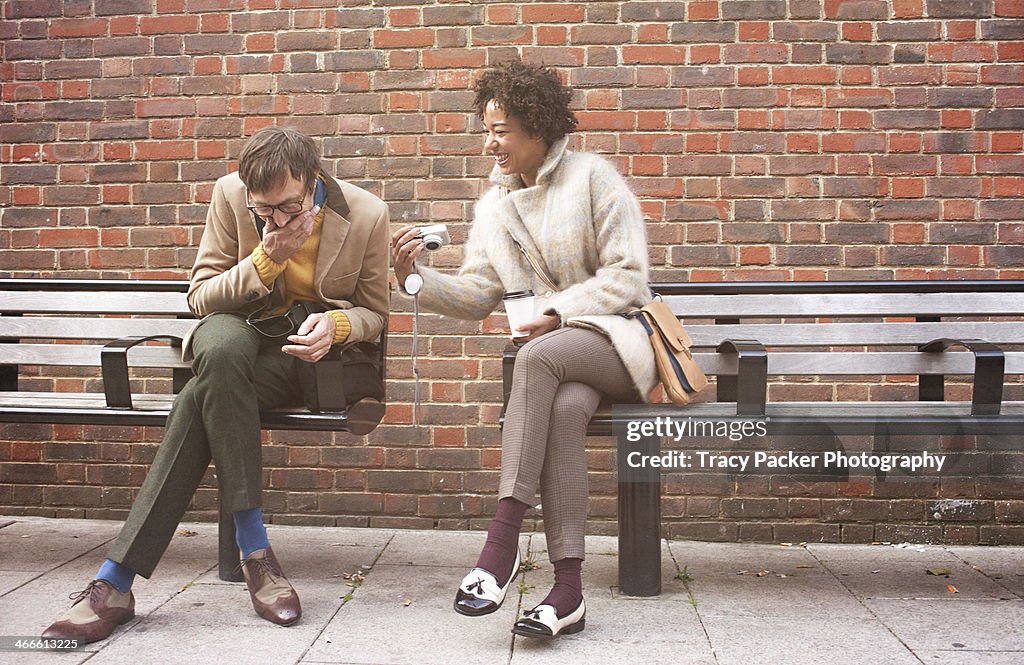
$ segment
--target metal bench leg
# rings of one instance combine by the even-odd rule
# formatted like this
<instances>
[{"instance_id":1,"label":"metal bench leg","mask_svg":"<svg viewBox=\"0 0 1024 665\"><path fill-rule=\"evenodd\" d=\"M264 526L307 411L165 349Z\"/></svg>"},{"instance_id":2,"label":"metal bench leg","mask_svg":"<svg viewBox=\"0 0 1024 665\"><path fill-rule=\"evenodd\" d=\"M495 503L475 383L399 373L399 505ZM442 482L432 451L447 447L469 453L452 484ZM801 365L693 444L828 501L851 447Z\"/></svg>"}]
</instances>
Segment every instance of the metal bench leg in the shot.
<instances>
[{"instance_id":1,"label":"metal bench leg","mask_svg":"<svg viewBox=\"0 0 1024 665\"><path fill-rule=\"evenodd\" d=\"M651 469L642 481L618 482L619 562L619 591L625 595L646 597L659 595L661 590L661 549L660 520L661 478L659 469ZM641 451L645 455L656 455L660 453L660 437L643 438L628 448L620 446L618 455L625 455L632 451Z\"/></svg>"},{"instance_id":2,"label":"metal bench leg","mask_svg":"<svg viewBox=\"0 0 1024 665\"><path fill-rule=\"evenodd\" d=\"M231 513L222 509L220 510L219 525L219 578L225 581L238 582L243 581L244 577L239 568L240 552L235 539L235 528Z\"/></svg>"}]
</instances>

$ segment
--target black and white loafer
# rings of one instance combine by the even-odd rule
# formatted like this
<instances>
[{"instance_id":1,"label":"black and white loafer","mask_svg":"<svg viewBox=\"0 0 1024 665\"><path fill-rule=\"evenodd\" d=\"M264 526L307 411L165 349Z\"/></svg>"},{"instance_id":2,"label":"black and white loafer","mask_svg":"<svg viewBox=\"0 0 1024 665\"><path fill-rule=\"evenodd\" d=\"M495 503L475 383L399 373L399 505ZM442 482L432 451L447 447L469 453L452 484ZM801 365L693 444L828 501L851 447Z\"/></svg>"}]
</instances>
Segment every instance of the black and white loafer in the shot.
<instances>
[{"instance_id":1,"label":"black and white loafer","mask_svg":"<svg viewBox=\"0 0 1024 665\"><path fill-rule=\"evenodd\" d=\"M524 612L523 617L516 622L512 629L512 633L523 636L532 637L553 637L563 634L575 634L585 629L585 602L581 599L579 606L566 617L558 619L556 609L553 605L542 604Z\"/></svg>"},{"instance_id":2,"label":"black and white loafer","mask_svg":"<svg viewBox=\"0 0 1024 665\"><path fill-rule=\"evenodd\" d=\"M475 568L463 578L454 601L454 608L456 612L468 616L481 616L495 612L502 604L511 583L519 571L521 560L520 554L517 549L516 559L509 578L500 584L491 573L481 568Z\"/></svg>"}]
</instances>

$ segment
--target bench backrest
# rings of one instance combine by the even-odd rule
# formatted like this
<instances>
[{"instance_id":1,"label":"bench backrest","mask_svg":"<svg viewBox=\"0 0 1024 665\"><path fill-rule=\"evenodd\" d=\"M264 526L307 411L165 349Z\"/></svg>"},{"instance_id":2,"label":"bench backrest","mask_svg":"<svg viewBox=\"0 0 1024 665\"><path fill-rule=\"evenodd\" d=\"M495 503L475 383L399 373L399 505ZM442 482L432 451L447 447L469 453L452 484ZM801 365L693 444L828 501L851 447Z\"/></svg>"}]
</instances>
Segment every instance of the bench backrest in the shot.
<instances>
[{"instance_id":1,"label":"bench backrest","mask_svg":"<svg viewBox=\"0 0 1024 665\"><path fill-rule=\"evenodd\" d=\"M693 341L699 363L708 374L727 375L737 373L736 356L714 351L724 340L756 340L768 348L768 374L781 375L973 374L974 362L971 353L920 353L918 347L940 338L984 340L1006 349L1006 374L1024 374L1024 354L1013 350L1024 346L1024 281L862 282L819 283L659 284L652 285L684 323ZM822 347L851 349L860 353L823 352Z\"/></svg>"},{"instance_id":2,"label":"bench backrest","mask_svg":"<svg viewBox=\"0 0 1024 665\"><path fill-rule=\"evenodd\" d=\"M185 294L189 282L177 280L55 280L9 279L0 281L0 340L20 340L20 344L0 344L0 365L99 366L101 349L105 342L135 336L168 335L183 337L197 322L188 307ZM180 359L180 350L164 344L142 346L132 351L132 366L152 368L176 368L188 366ZM69 340L86 343L69 344Z\"/></svg>"}]
</instances>

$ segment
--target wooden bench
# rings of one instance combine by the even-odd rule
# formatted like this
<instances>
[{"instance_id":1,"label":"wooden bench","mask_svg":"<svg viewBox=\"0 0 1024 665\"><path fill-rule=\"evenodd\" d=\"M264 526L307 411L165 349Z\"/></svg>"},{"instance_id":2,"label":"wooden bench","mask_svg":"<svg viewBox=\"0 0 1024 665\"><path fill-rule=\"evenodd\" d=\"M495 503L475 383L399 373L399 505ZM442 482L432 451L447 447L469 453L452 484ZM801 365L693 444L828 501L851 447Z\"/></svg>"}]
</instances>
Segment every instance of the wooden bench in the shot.
<instances>
[{"instance_id":1,"label":"wooden bench","mask_svg":"<svg viewBox=\"0 0 1024 665\"><path fill-rule=\"evenodd\" d=\"M717 377L715 390L710 387L699 399L718 399L684 406L653 404L600 409L591 421L587 434L605 436L620 433L627 422L673 414L714 421L762 420L769 436L846 435L885 437L913 434L1020 435L1024 430L1024 401L1004 400L1004 376L1024 374L1024 281L904 281L651 284L687 326L696 360L709 377ZM630 450L658 456L662 438L651 436L627 447L619 437L618 464L619 580L622 593L647 597L660 593L661 470L636 471L624 482L625 456ZM862 377L900 376L919 376L916 399L893 402L802 402L769 400L768 379L790 377ZM945 375L974 377L970 402L943 401ZM516 351L511 345L504 354L504 392L507 405Z\"/></svg>"},{"instance_id":2,"label":"wooden bench","mask_svg":"<svg viewBox=\"0 0 1024 665\"><path fill-rule=\"evenodd\" d=\"M187 281L122 280L0 279L0 422L132 426L163 426L176 394L192 375L190 364L181 359L181 339L197 322L186 302ZM19 366L101 368L102 392L77 392L20 390ZM337 410L313 412L301 407L262 412L261 424L264 429L351 431L347 411L340 405L343 400L335 399ZM220 511L219 573L222 580L241 581L241 574L236 572L239 557L231 514ZM165 377L169 372L173 389L158 395L147 389L147 380L129 377L129 367L147 370L162 370ZM320 394L339 395L338 386L326 385L321 376L336 376L333 371L317 371ZM385 329L380 338L380 369L383 382L387 336Z\"/></svg>"}]
</instances>

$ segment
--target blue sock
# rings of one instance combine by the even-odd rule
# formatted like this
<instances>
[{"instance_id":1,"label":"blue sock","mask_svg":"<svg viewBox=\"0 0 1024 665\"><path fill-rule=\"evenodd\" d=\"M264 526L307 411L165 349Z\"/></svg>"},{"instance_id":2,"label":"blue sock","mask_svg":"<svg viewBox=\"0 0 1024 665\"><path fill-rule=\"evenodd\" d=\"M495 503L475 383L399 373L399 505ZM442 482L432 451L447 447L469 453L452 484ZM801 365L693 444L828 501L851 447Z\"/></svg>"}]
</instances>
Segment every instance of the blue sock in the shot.
<instances>
[{"instance_id":1,"label":"blue sock","mask_svg":"<svg viewBox=\"0 0 1024 665\"><path fill-rule=\"evenodd\" d=\"M236 531L236 540L243 559L247 557L254 552L269 547L269 542L263 520L262 508L255 508L232 513Z\"/></svg>"},{"instance_id":2,"label":"blue sock","mask_svg":"<svg viewBox=\"0 0 1024 665\"><path fill-rule=\"evenodd\" d=\"M96 579L104 580L110 583L114 588L123 593L127 593L131 589L136 573L128 567L107 558L101 566L96 576Z\"/></svg>"}]
</instances>

